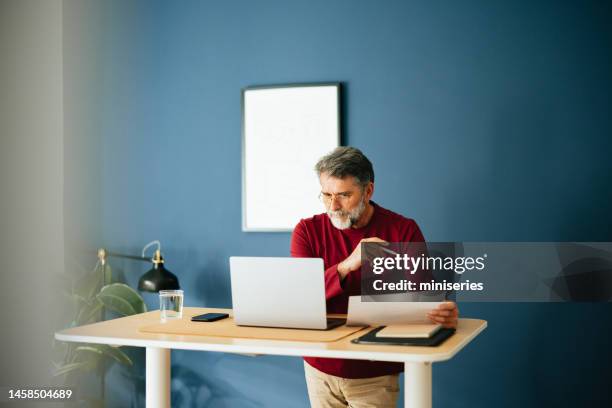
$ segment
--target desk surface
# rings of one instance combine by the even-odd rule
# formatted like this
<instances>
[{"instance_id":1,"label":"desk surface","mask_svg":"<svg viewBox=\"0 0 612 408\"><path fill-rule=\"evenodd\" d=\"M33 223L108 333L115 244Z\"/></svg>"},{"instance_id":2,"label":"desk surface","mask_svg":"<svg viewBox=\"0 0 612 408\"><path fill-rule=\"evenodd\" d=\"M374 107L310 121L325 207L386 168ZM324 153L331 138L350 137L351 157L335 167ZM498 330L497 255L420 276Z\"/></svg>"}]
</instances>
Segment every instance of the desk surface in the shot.
<instances>
[{"instance_id":1,"label":"desk surface","mask_svg":"<svg viewBox=\"0 0 612 408\"><path fill-rule=\"evenodd\" d=\"M239 338L191 335L160 334L140 332L139 327L159 322L159 310L58 331L55 335L56 339L63 341L104 344L119 346L151 347L175 349L254 354L340 358L400 362L434 362L449 360L486 328L487 322L483 320L460 318L456 334L437 347L389 346L351 344L350 340L366 333L370 328L365 328L353 334L334 342L323 343ZM192 315L213 312L231 313L231 309L199 308L185 308L185 315Z\"/></svg>"}]
</instances>

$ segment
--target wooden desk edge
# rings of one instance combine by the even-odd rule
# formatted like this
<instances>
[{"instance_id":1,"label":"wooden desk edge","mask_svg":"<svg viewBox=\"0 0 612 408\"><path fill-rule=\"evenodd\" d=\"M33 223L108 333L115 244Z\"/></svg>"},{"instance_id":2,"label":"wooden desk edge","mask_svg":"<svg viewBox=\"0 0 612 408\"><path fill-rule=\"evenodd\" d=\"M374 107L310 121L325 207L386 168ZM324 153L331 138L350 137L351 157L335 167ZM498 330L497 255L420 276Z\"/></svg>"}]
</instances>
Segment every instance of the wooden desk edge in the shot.
<instances>
[{"instance_id":1,"label":"wooden desk edge","mask_svg":"<svg viewBox=\"0 0 612 408\"><path fill-rule=\"evenodd\" d=\"M463 318L459 320L467 320L480 322L477 328L467 335L451 350L445 353L430 353L426 354L408 353L399 346L396 352L392 349L385 351L368 351L368 345L356 345L358 349L339 350L337 349L317 348L317 345L335 345L363 335L363 330L336 341L327 343L311 343L280 340L235 339L239 341L244 340L243 344L233 344L233 338L210 337L200 336L204 339L208 338L218 340L228 339L228 343L202 343L191 341L181 341L180 338L190 336L172 335L177 339L140 339L105 336L82 335L70 333L76 329L80 329L86 326L61 330L55 333L55 338L60 341L104 344L116 346L151 347L246 354L259 354L293 356L306 356L336 358L351 358L365 360L390 361L397 362L405 361L436 362L446 361L453 357L487 327L487 322L479 319ZM160 311L152 311L139 315L125 317L133 319L137 316L156 314ZM196 308L208 311L232 311L229 309ZM428 347L426 351L432 351ZM104 322L93 323L99 324Z\"/></svg>"}]
</instances>

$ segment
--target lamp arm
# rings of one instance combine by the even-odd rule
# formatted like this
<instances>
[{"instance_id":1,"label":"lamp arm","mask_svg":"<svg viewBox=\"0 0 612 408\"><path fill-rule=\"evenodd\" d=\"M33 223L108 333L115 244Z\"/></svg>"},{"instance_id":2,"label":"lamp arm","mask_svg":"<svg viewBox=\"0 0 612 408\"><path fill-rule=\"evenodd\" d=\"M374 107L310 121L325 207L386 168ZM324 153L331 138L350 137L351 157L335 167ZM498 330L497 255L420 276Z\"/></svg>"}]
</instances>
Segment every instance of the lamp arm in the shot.
<instances>
[{"instance_id":1,"label":"lamp arm","mask_svg":"<svg viewBox=\"0 0 612 408\"><path fill-rule=\"evenodd\" d=\"M108 252L107 255L108 256L112 257L129 259L142 261L151 262L150 258L132 255L120 254L121 253Z\"/></svg>"},{"instance_id":2,"label":"lamp arm","mask_svg":"<svg viewBox=\"0 0 612 408\"><path fill-rule=\"evenodd\" d=\"M143 247L142 254L142 259L143 257L144 259L146 250L153 245L157 245L157 251L161 252L161 244L159 240L155 240L150 242Z\"/></svg>"},{"instance_id":3,"label":"lamp arm","mask_svg":"<svg viewBox=\"0 0 612 408\"><path fill-rule=\"evenodd\" d=\"M120 253L110 252L103 248L98 249L98 262L96 266L100 265L104 266L108 256L141 261L152 262L154 267L140 277L138 287L139 291L154 292L167 289L173 290L180 289L178 278L163 266L164 260L161 254L161 245L159 241L152 241L143 248L142 256L129 255ZM146 250L153 245L157 245L157 249L152 259L145 257Z\"/></svg>"},{"instance_id":4,"label":"lamp arm","mask_svg":"<svg viewBox=\"0 0 612 408\"><path fill-rule=\"evenodd\" d=\"M143 256L139 256L123 254L120 253L110 252L103 248L98 249L98 257L99 261L103 266L106 262L107 257L111 257L129 259L141 261L151 262L151 259Z\"/></svg>"}]
</instances>

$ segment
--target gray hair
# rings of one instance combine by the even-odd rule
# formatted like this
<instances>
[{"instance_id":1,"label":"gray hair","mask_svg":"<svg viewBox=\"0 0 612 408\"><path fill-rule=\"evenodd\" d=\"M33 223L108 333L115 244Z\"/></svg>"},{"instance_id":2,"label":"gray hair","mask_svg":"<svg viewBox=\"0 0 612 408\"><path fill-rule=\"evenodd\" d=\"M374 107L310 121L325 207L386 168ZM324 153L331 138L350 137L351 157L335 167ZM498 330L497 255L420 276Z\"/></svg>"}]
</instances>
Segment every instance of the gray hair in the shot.
<instances>
[{"instance_id":1,"label":"gray hair","mask_svg":"<svg viewBox=\"0 0 612 408\"><path fill-rule=\"evenodd\" d=\"M344 147L342 146L337 148L330 153L322 157L315 166L315 170L319 176L323 173L328 173L330 176L342 179L352 175L363 188L370 182L374 182L374 173L372 164L368 158L358 149L353 147Z\"/></svg>"}]
</instances>

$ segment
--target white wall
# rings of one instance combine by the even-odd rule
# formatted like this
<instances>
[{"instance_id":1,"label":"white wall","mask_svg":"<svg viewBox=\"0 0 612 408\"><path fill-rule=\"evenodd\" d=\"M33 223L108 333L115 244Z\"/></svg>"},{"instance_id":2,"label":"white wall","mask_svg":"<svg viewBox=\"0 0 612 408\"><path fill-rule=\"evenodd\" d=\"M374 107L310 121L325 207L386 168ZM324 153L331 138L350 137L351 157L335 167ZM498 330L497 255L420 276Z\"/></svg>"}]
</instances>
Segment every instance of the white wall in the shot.
<instances>
[{"instance_id":1,"label":"white wall","mask_svg":"<svg viewBox=\"0 0 612 408\"><path fill-rule=\"evenodd\" d=\"M63 0L63 67L64 79L63 83L64 135L64 221L66 268L67 273L72 276L82 272L81 266L89 270L96 263L96 248L103 246L101 235L101 168L102 164L101 129L97 113L100 105L100 74L97 68L99 59L104 57L98 48L92 47L102 28L93 17L103 12L104 1Z\"/></svg>"},{"instance_id":2,"label":"white wall","mask_svg":"<svg viewBox=\"0 0 612 408\"><path fill-rule=\"evenodd\" d=\"M47 385L51 380L51 356L52 338L59 312L60 290L57 278L64 268L63 197L63 80L62 43L62 0L0 0L0 295L2 335L0 385L9 386Z\"/></svg>"}]
</instances>

